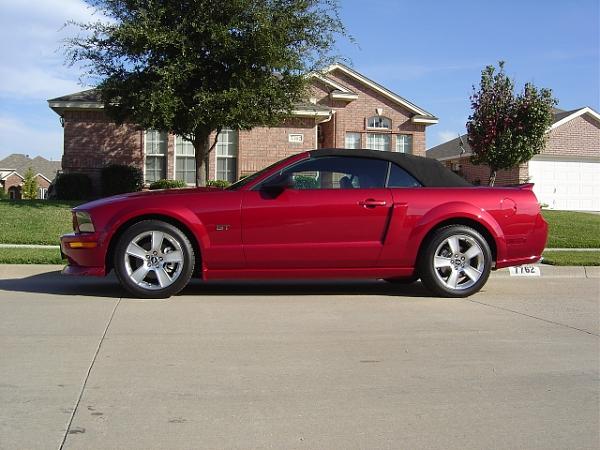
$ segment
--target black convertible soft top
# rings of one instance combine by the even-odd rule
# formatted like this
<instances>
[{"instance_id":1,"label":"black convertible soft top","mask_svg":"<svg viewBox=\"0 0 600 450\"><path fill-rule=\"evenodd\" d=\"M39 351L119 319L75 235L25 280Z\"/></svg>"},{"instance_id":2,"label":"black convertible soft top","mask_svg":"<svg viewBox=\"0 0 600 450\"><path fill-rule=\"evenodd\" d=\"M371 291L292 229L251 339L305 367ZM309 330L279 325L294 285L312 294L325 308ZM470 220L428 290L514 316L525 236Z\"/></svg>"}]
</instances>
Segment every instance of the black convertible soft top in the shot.
<instances>
[{"instance_id":1,"label":"black convertible soft top","mask_svg":"<svg viewBox=\"0 0 600 450\"><path fill-rule=\"evenodd\" d=\"M418 156L395 152L358 149L344 149L329 148L325 149L314 150L309 152L311 158L331 156L348 156L377 159L389 161L396 164L408 172L413 176L425 187L472 187L473 185L447 168L437 160Z\"/></svg>"}]
</instances>

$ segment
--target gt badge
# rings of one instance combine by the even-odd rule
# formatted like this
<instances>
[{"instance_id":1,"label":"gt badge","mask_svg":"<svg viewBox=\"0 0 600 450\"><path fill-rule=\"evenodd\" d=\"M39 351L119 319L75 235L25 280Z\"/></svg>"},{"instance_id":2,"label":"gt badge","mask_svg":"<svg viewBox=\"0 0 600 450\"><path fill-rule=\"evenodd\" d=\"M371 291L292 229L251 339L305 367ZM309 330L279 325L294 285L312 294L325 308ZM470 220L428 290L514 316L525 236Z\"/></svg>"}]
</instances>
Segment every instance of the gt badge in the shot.
<instances>
[{"instance_id":1,"label":"gt badge","mask_svg":"<svg viewBox=\"0 0 600 450\"><path fill-rule=\"evenodd\" d=\"M230 229L230 225L224 224L217 224L216 227L216 231L228 231Z\"/></svg>"}]
</instances>

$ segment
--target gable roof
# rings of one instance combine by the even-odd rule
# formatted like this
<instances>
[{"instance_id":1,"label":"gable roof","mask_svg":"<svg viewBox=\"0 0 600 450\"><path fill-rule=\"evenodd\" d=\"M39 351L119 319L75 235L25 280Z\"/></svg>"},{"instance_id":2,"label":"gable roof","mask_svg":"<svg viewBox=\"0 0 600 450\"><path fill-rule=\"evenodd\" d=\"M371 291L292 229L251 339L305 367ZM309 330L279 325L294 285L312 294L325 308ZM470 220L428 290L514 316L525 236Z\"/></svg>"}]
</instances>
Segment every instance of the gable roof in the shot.
<instances>
[{"instance_id":1,"label":"gable roof","mask_svg":"<svg viewBox=\"0 0 600 450\"><path fill-rule=\"evenodd\" d=\"M428 149L426 153L427 157L442 160L452 159L469 156L473 153L468 141L467 134L463 135ZM600 122L600 115L590 107L583 107L568 111L556 108L553 108L553 122L549 130L550 131L582 115L587 114L599 122ZM461 153L461 138L462 140L462 148L465 151Z\"/></svg>"},{"instance_id":2,"label":"gable roof","mask_svg":"<svg viewBox=\"0 0 600 450\"><path fill-rule=\"evenodd\" d=\"M429 112L419 107L405 98L397 94L349 67L341 63L335 63L327 68L324 72L325 76L324 78L333 82L325 75L337 70L364 85L374 90L390 100L406 108L410 111L414 113L416 118L415 122L421 120L425 123L432 124L438 122L438 118ZM313 76L323 80L323 74L315 73Z\"/></svg>"},{"instance_id":3,"label":"gable roof","mask_svg":"<svg viewBox=\"0 0 600 450\"><path fill-rule=\"evenodd\" d=\"M15 172L22 178L30 166L36 175L41 175L49 181L51 181L55 178L56 174L61 168L61 161L50 161L45 158L38 156L32 159L23 154L12 154L0 161L0 170L5 171Z\"/></svg>"},{"instance_id":4,"label":"gable roof","mask_svg":"<svg viewBox=\"0 0 600 450\"><path fill-rule=\"evenodd\" d=\"M328 73L338 70L355 80L379 93L385 97L409 110L414 114L411 120L415 123L428 125L438 123L438 118L411 102L345 65L337 62L321 72L314 72L309 75L333 89L331 94L333 99L349 101L354 100L359 96L346 86L327 76ZM48 100L49 107L60 115L67 109L104 109L99 89L89 89L83 91L54 98ZM293 112L296 116L308 116L315 111L315 105L310 105L309 109L305 103L297 105ZM324 116L325 112L319 109L317 116ZM329 112L333 111L328 107Z\"/></svg>"}]
</instances>

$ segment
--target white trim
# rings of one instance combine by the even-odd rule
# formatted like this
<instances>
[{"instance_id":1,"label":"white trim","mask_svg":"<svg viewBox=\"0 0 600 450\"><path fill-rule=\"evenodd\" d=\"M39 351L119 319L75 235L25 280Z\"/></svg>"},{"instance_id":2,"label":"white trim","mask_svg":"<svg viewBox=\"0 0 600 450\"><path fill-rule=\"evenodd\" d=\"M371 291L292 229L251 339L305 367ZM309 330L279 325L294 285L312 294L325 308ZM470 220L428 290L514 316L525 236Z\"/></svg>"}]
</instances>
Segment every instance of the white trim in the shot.
<instances>
[{"instance_id":1,"label":"white trim","mask_svg":"<svg viewBox=\"0 0 600 450\"><path fill-rule=\"evenodd\" d=\"M59 108L94 109L103 109L105 104L98 102L89 102L67 101L59 101L53 102L49 101L48 103L50 108Z\"/></svg>"},{"instance_id":2,"label":"white trim","mask_svg":"<svg viewBox=\"0 0 600 450\"><path fill-rule=\"evenodd\" d=\"M38 173L35 175L36 177L39 176L46 180L46 181L51 182L51 180L46 177L41 173Z\"/></svg>"},{"instance_id":3,"label":"white trim","mask_svg":"<svg viewBox=\"0 0 600 450\"><path fill-rule=\"evenodd\" d=\"M358 94L353 93L339 92L334 91L330 93L330 98L333 100L338 100L351 102L359 98Z\"/></svg>"},{"instance_id":4,"label":"white trim","mask_svg":"<svg viewBox=\"0 0 600 450\"><path fill-rule=\"evenodd\" d=\"M320 73L316 72L312 72L312 73L308 75L316 78L325 84L336 89L348 94L354 94L351 90L344 86L327 77ZM327 69L326 71L327 73L331 70Z\"/></svg>"},{"instance_id":5,"label":"white trim","mask_svg":"<svg viewBox=\"0 0 600 450\"><path fill-rule=\"evenodd\" d=\"M383 95L388 98L402 105L411 111L425 116L432 116L428 112L420 108L381 86L371 80L341 64L337 63L328 67L325 72L328 73L335 70L339 70L358 81Z\"/></svg>"},{"instance_id":6,"label":"white trim","mask_svg":"<svg viewBox=\"0 0 600 450\"><path fill-rule=\"evenodd\" d=\"M24 180L24 177L14 170L12 171L6 175L4 177L0 178L0 180L6 180L9 176L13 175L13 174L18 176L19 177L23 180Z\"/></svg>"},{"instance_id":7,"label":"white trim","mask_svg":"<svg viewBox=\"0 0 600 450\"><path fill-rule=\"evenodd\" d=\"M430 118L426 118L413 116L411 119L412 122L418 124L436 124L440 121L438 119Z\"/></svg>"},{"instance_id":8,"label":"white trim","mask_svg":"<svg viewBox=\"0 0 600 450\"><path fill-rule=\"evenodd\" d=\"M595 111L589 107L585 107L578 110L566 117L556 122L550 126L550 130L553 130L578 117L584 114L589 114L595 119L600 122L600 114Z\"/></svg>"}]
</instances>

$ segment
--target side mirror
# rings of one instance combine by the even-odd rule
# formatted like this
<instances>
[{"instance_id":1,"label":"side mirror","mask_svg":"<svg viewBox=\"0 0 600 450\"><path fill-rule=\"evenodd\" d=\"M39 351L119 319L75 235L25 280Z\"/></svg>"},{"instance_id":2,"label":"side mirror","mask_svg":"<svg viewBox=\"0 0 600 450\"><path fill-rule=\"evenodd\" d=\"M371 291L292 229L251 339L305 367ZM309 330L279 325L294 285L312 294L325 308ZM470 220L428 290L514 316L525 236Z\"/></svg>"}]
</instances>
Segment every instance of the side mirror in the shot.
<instances>
[{"instance_id":1,"label":"side mirror","mask_svg":"<svg viewBox=\"0 0 600 450\"><path fill-rule=\"evenodd\" d=\"M278 194L282 192L287 189L291 188L294 186L292 178L289 174L282 174L277 176L276 176L261 186L261 189L270 193L274 193Z\"/></svg>"}]
</instances>

